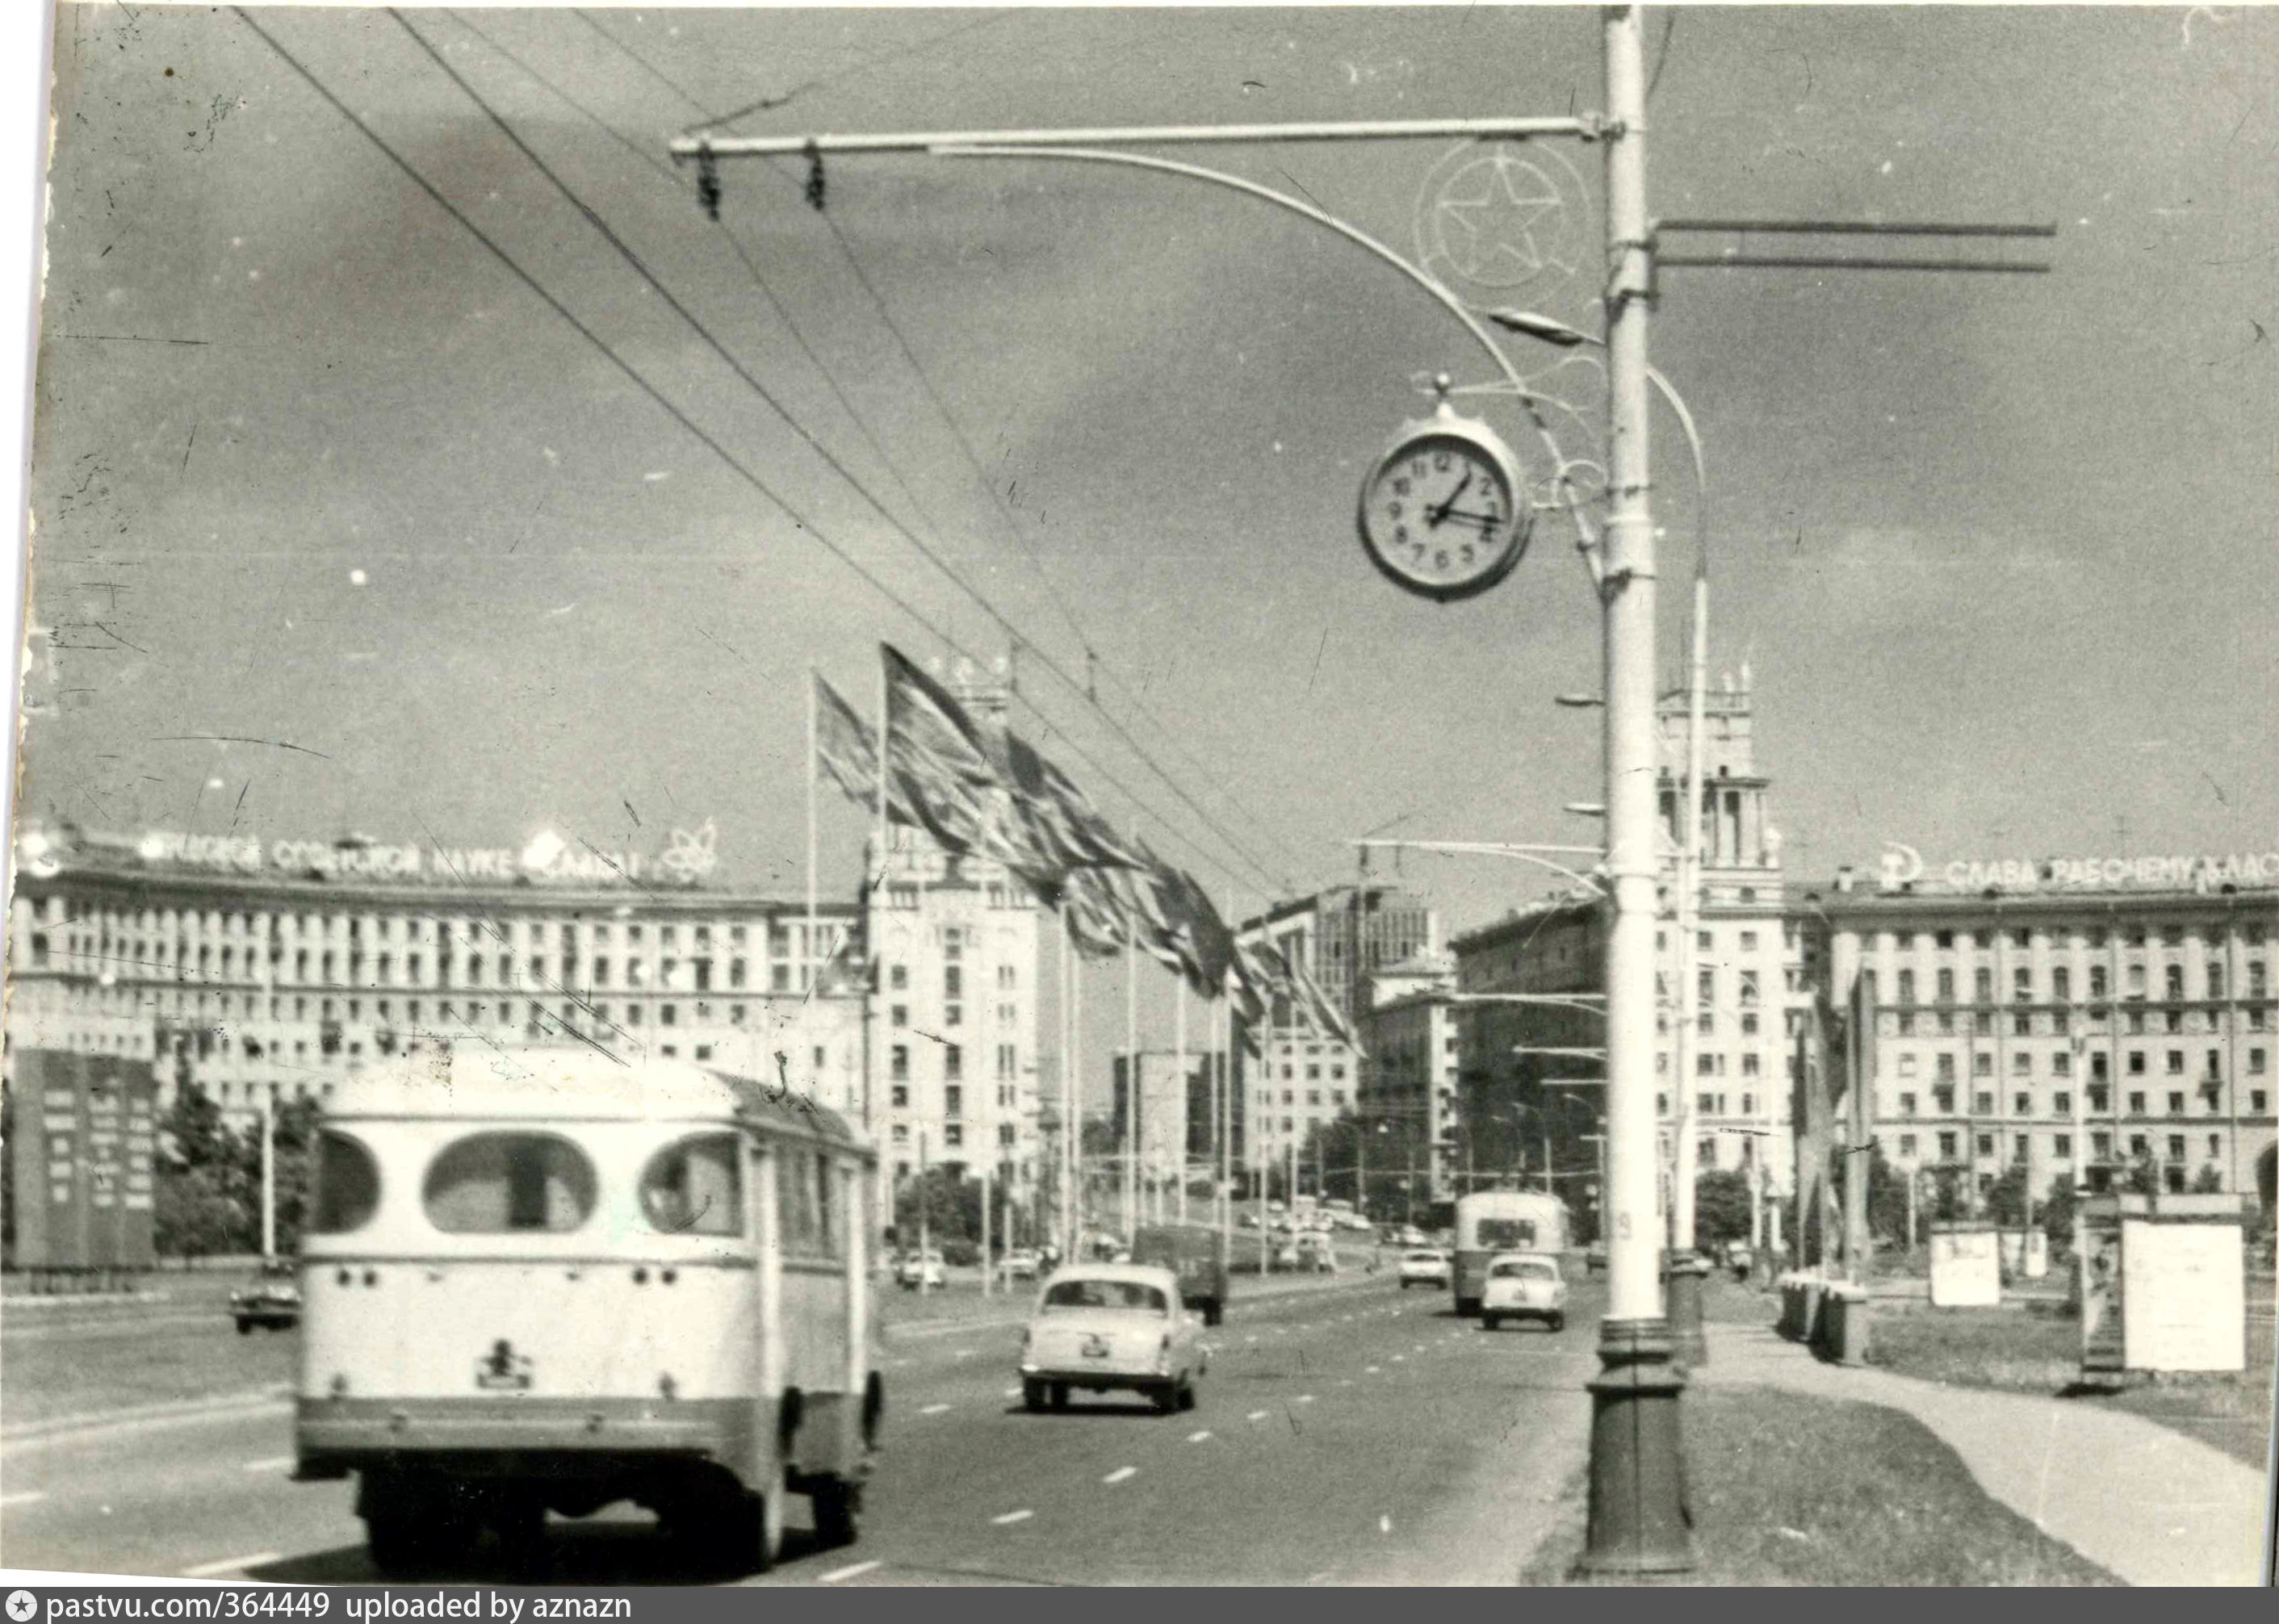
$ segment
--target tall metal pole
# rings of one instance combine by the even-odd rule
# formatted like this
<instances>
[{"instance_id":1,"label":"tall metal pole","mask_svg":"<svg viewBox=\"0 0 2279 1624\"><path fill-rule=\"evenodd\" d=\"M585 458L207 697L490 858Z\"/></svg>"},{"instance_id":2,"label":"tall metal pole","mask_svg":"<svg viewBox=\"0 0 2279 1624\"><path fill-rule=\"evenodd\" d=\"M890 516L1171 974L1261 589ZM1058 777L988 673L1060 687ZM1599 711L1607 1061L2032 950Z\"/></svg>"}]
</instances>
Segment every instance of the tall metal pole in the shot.
<instances>
[{"instance_id":1,"label":"tall metal pole","mask_svg":"<svg viewBox=\"0 0 2279 1624\"><path fill-rule=\"evenodd\" d=\"M1061 969L1061 1093L1062 1141L1059 1161L1060 1187L1059 1216L1060 1239L1063 1261L1078 1261L1075 1228L1075 1188L1078 1126L1076 1122L1072 1019L1073 954L1064 912L1062 916Z\"/></svg>"},{"instance_id":2,"label":"tall metal pole","mask_svg":"<svg viewBox=\"0 0 2279 1624\"><path fill-rule=\"evenodd\" d=\"M1701 809L1707 672L1707 596L1706 559L1697 555L1693 585L1686 767L1678 845L1678 885L1675 923L1678 937L1678 1029L1677 1046L1677 1136L1670 1216L1669 1318L1677 1358L1691 1365L1705 1361L1708 1352L1701 1319L1701 1295L1707 1266L1696 1253L1695 1194L1698 1169L1696 1114L1698 1089L1693 1057L1700 1007L1698 946Z\"/></svg>"},{"instance_id":3,"label":"tall metal pole","mask_svg":"<svg viewBox=\"0 0 2279 1624\"><path fill-rule=\"evenodd\" d=\"M1175 1053L1174 1076L1178 1094L1176 1118L1180 1126L1180 1138L1173 1152L1173 1160L1178 1170L1178 1190L1176 1199L1176 1217L1182 1224L1187 1221L1187 1178L1188 1175L1187 1131L1189 1083L1187 1062L1186 982L1183 977L1175 981Z\"/></svg>"},{"instance_id":4,"label":"tall metal pole","mask_svg":"<svg viewBox=\"0 0 2279 1624\"><path fill-rule=\"evenodd\" d=\"M808 987L814 986L818 945L818 731L817 672L810 667L807 696L806 847L806 923L807 938L805 981Z\"/></svg>"},{"instance_id":5,"label":"tall metal pole","mask_svg":"<svg viewBox=\"0 0 2279 1624\"><path fill-rule=\"evenodd\" d=\"M1072 938L1070 946L1070 1074L1068 1100L1071 1132L1070 1147L1072 1178L1077 1205L1077 1222L1080 1230L1086 1225L1089 1192L1082 1142L1082 1023L1081 982L1082 955L1076 951Z\"/></svg>"},{"instance_id":6,"label":"tall metal pole","mask_svg":"<svg viewBox=\"0 0 2279 1624\"><path fill-rule=\"evenodd\" d=\"M275 1085L272 1082L263 1087L261 1184L262 1208L262 1255L265 1260L276 1256L274 1155Z\"/></svg>"},{"instance_id":7,"label":"tall metal pole","mask_svg":"<svg viewBox=\"0 0 2279 1624\"><path fill-rule=\"evenodd\" d=\"M1618 5L1602 13L1609 126L1606 146L1609 280L1606 294L1609 387L1608 509L1602 574L1608 883L1612 900L1606 955L1609 1307L1600 1334L1601 1375L1594 1382L1588 1540L1581 1567L1612 1574L1685 1571L1692 1566L1680 1452L1678 1401L1683 1387L1659 1298L1656 1142L1654 1101L1655 885L1659 869L1654 540L1649 494L1646 336L1651 283L1644 150L1646 94L1641 7Z\"/></svg>"},{"instance_id":8,"label":"tall metal pole","mask_svg":"<svg viewBox=\"0 0 2279 1624\"><path fill-rule=\"evenodd\" d=\"M1141 1066L1137 1038L1138 970L1134 929L1126 929L1124 950L1126 975L1125 1089L1123 1138L1125 1153L1123 1168L1122 1201L1127 1247L1136 1244L1137 1230L1139 1092Z\"/></svg>"}]
</instances>

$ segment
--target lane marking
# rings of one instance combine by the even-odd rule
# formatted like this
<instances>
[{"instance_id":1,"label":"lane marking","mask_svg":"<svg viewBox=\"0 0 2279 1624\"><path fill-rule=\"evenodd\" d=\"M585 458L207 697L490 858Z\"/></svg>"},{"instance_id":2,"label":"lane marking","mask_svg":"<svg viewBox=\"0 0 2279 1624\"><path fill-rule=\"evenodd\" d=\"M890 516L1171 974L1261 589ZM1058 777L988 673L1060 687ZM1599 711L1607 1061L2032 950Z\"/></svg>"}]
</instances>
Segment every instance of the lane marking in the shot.
<instances>
[{"instance_id":1,"label":"lane marking","mask_svg":"<svg viewBox=\"0 0 2279 1624\"><path fill-rule=\"evenodd\" d=\"M36 1503L48 1498L48 1490L27 1490L0 1496L0 1509Z\"/></svg>"},{"instance_id":2,"label":"lane marking","mask_svg":"<svg viewBox=\"0 0 2279 1624\"><path fill-rule=\"evenodd\" d=\"M1206 1429L1197 1431L1188 1436L1186 1441L1190 1444L1196 1444L1209 1439L1212 1435L1210 1431Z\"/></svg>"},{"instance_id":3,"label":"lane marking","mask_svg":"<svg viewBox=\"0 0 2279 1624\"><path fill-rule=\"evenodd\" d=\"M195 1578L212 1577L238 1571L250 1567L281 1560L281 1553L275 1551L263 1551L236 1558L203 1564L181 1570L180 1576Z\"/></svg>"},{"instance_id":4,"label":"lane marking","mask_svg":"<svg viewBox=\"0 0 2279 1624\"><path fill-rule=\"evenodd\" d=\"M1381 1367L1375 1365L1371 1365L1365 1367L1365 1374L1380 1374Z\"/></svg>"},{"instance_id":5,"label":"lane marking","mask_svg":"<svg viewBox=\"0 0 2279 1624\"><path fill-rule=\"evenodd\" d=\"M951 1407L948 1403L939 1402L921 1407L918 1413L922 1415L932 1415L945 1412Z\"/></svg>"},{"instance_id":6,"label":"lane marking","mask_svg":"<svg viewBox=\"0 0 2279 1624\"><path fill-rule=\"evenodd\" d=\"M1113 1485L1127 1480L1136 1475L1137 1467L1126 1465L1107 1475L1101 1480L1103 1484Z\"/></svg>"},{"instance_id":7,"label":"lane marking","mask_svg":"<svg viewBox=\"0 0 2279 1624\"><path fill-rule=\"evenodd\" d=\"M1405 1362L1406 1356L1397 1353L1391 1356L1391 1362Z\"/></svg>"},{"instance_id":8,"label":"lane marking","mask_svg":"<svg viewBox=\"0 0 2279 1624\"><path fill-rule=\"evenodd\" d=\"M1020 1388L1017 1386L1003 1390L1003 1397L1009 1398L1019 1397L1022 1391Z\"/></svg>"},{"instance_id":9,"label":"lane marking","mask_svg":"<svg viewBox=\"0 0 2279 1624\"><path fill-rule=\"evenodd\" d=\"M243 1463L240 1470L249 1474L274 1471L293 1466L295 1462L295 1457L288 1455L266 1459Z\"/></svg>"},{"instance_id":10,"label":"lane marking","mask_svg":"<svg viewBox=\"0 0 2279 1624\"><path fill-rule=\"evenodd\" d=\"M1008 1525L1021 1522L1032 1517L1034 1513L1031 1509L1024 1508L992 1517L992 1523L998 1525Z\"/></svg>"},{"instance_id":11,"label":"lane marking","mask_svg":"<svg viewBox=\"0 0 2279 1624\"><path fill-rule=\"evenodd\" d=\"M835 1569L820 1576L819 1582L827 1584L839 1582L874 1570L883 1565L880 1559L871 1559Z\"/></svg>"},{"instance_id":12,"label":"lane marking","mask_svg":"<svg viewBox=\"0 0 2279 1624\"><path fill-rule=\"evenodd\" d=\"M1302 1404L1314 1402L1314 1394L1302 1394L1296 1397L1294 1402Z\"/></svg>"},{"instance_id":13,"label":"lane marking","mask_svg":"<svg viewBox=\"0 0 2279 1624\"><path fill-rule=\"evenodd\" d=\"M1250 1412L1246 1419L1254 1422L1264 1420L1268 1418L1270 1412L1263 1410Z\"/></svg>"}]
</instances>

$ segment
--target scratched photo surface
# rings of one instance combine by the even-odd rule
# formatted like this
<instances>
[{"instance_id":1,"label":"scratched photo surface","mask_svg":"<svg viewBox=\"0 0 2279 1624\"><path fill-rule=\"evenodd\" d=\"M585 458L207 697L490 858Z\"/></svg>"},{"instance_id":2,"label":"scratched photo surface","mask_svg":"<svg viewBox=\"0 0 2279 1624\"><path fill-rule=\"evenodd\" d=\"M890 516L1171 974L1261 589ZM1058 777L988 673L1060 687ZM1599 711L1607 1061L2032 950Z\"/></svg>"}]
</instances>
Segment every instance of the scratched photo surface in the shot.
<instances>
[{"instance_id":1,"label":"scratched photo surface","mask_svg":"<svg viewBox=\"0 0 2279 1624\"><path fill-rule=\"evenodd\" d=\"M2271 1418L2272 948L2279 930L2279 13L2260 8L1652 8L1643 19L1651 448L1627 481L1608 440L1609 208L1605 28L1595 9L547 10L81 5L56 11L8 957L0 1555L10 1568L226 1578L653 1583L1567 1583L1583 1559L1611 1183L1603 978L1605 591L1658 590L1663 816L1677 829L1692 666L1710 725L1703 908L1658 925L1658 1225L1712 1260L1678 1399L1691 1531L1632 1530L1706 1583L2104 1583L2252 1580ZM1811 1354L1776 1269L1873 1275L1873 1335ZM1859 1245L1840 1207L1846 1146L1874 1143ZM1610 525L1628 513L1652 563L1607 580ZM1847 1051L1836 1024L1863 986L1882 1048ZM1872 1121L1822 1083L1849 1065L1875 1076ZM1895 235L1908 222L2045 230ZM904 132L877 151L807 138Z\"/></svg>"}]
</instances>

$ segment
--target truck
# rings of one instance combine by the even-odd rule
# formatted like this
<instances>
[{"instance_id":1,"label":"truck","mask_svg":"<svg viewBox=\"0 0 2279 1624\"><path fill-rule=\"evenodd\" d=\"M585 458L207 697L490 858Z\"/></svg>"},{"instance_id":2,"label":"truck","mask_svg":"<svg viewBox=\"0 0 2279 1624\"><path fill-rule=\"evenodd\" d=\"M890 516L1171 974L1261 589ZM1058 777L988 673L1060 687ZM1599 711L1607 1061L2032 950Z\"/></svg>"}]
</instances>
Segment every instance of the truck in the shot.
<instances>
[{"instance_id":1,"label":"truck","mask_svg":"<svg viewBox=\"0 0 2279 1624\"><path fill-rule=\"evenodd\" d=\"M1183 1306L1201 1310L1207 1327L1221 1324L1228 1290L1227 1259L1224 1238L1217 1229L1202 1224L1174 1223L1140 1227L1136 1232L1131 1255L1132 1264L1169 1268L1178 1277Z\"/></svg>"}]
</instances>

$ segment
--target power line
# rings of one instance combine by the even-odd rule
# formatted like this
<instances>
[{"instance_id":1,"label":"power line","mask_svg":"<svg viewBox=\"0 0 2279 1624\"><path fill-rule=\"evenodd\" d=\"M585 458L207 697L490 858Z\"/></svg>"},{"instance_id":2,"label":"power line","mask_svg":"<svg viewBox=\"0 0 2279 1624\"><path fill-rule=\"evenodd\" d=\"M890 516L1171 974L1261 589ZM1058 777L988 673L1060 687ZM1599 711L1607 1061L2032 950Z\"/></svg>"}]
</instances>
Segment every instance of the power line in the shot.
<instances>
[{"instance_id":1,"label":"power line","mask_svg":"<svg viewBox=\"0 0 2279 1624\"><path fill-rule=\"evenodd\" d=\"M945 31L921 41L871 55L834 72L817 76L775 96L764 97L733 111L683 127L682 134L730 124L752 113L780 108L794 97L865 69L874 68L917 50L929 50L960 36L1004 22L1020 12L1008 10Z\"/></svg>"},{"instance_id":2,"label":"power line","mask_svg":"<svg viewBox=\"0 0 2279 1624\"><path fill-rule=\"evenodd\" d=\"M305 65L238 5L232 11L328 105L379 150L425 195L674 421L752 488L900 611L953 650L979 663L980 658L869 568L863 565L678 405L548 289L506 249L483 231L363 119L359 118ZM1199 844L1166 820L1164 831L1223 873L1231 872ZM1133 803L1144 807L1149 804L1070 740L1071 747Z\"/></svg>"},{"instance_id":3,"label":"power line","mask_svg":"<svg viewBox=\"0 0 2279 1624\"><path fill-rule=\"evenodd\" d=\"M1179 740L1176 733L1147 705L1141 694L1101 656L982 466L979 456L866 272L838 223L825 212L825 222L849 268L918 379L934 410L952 434L970 471L987 494L1003 525L1044 586L1049 600L1070 626L1088 662L1104 670L1138 710L1232 808L1267 835L1268 839L1302 868L1306 861L1266 821L1243 805ZM1102 707L1090 682L1079 686L1043 648L1023 638L1049 670L1090 705L1134 754L1141 757L1189 808L1232 846L1232 838L1161 768L1115 716ZM702 110L701 101L587 16L588 25L688 106ZM1011 635L1019 636L978 593L976 597ZM693 129L728 122L741 112L689 126Z\"/></svg>"},{"instance_id":4,"label":"power line","mask_svg":"<svg viewBox=\"0 0 2279 1624\"><path fill-rule=\"evenodd\" d=\"M579 212L724 363L789 425L802 441L946 577L983 609L1008 636L1027 643L1016 625L983 593L899 518L709 330L602 217L568 185L401 12L391 7L388 14L485 116ZM1255 873L1271 878L1270 870L1186 793L1112 717L1102 716L1132 749ZM1074 692L1084 692L1072 678L1040 648L1039 660Z\"/></svg>"}]
</instances>

